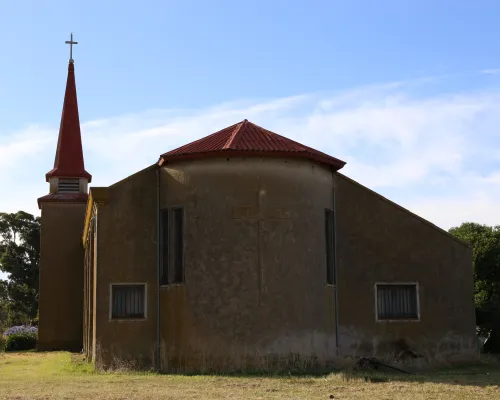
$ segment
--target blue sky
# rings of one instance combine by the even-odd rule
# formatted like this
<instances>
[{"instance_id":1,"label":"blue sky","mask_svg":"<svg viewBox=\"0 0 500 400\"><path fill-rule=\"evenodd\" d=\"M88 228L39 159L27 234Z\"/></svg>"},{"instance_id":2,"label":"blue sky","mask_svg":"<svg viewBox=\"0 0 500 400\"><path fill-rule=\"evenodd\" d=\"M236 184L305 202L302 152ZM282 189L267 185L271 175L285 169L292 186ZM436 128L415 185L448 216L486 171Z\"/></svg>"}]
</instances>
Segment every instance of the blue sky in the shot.
<instances>
[{"instance_id":1,"label":"blue sky","mask_svg":"<svg viewBox=\"0 0 500 400\"><path fill-rule=\"evenodd\" d=\"M242 98L265 99L322 91L349 89L356 86L452 73L473 73L479 70L498 67L500 55L498 49L500 3L496 1L425 1L385 0L304 1L276 0L232 1L226 0L140 1L20 1L2 2L0 17L0 41L3 55L0 67L0 101L2 131L12 132L32 123L57 124L69 48L63 44L71 30L79 43L75 50L79 94L82 102L81 119L91 120L156 108L198 108ZM477 77L470 77L447 89L471 89L484 82Z\"/></svg>"},{"instance_id":2,"label":"blue sky","mask_svg":"<svg viewBox=\"0 0 500 400\"><path fill-rule=\"evenodd\" d=\"M0 184L7 196L0 197L0 210L9 212L21 209L37 214L36 198L49 192L43 176L52 167L67 70L69 32L73 31L76 44L74 54L86 168L94 175L93 185L108 185L157 160L158 154L246 118L260 125L347 161L344 173L446 229L467 220L500 225L500 74L500 1L353 0L331 1L217 1L28 1L18 0L0 4Z\"/></svg>"}]
</instances>

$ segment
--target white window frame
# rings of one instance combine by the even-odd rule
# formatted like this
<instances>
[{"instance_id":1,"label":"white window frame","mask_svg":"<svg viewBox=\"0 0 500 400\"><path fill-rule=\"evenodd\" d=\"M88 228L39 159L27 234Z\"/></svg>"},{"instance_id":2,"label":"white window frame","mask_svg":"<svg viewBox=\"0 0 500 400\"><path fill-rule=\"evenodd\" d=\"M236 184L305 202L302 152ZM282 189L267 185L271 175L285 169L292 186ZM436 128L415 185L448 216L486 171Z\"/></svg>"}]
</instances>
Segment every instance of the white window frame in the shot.
<instances>
[{"instance_id":1,"label":"white window frame","mask_svg":"<svg viewBox=\"0 0 500 400\"><path fill-rule=\"evenodd\" d=\"M420 308L420 297L419 282L377 282L374 284L374 288L375 318L376 322L380 323L384 323L413 322L420 322L421 317ZM416 296L417 318L415 319L378 319L378 290L377 285L391 286L411 285L416 287Z\"/></svg>"},{"instance_id":2,"label":"white window frame","mask_svg":"<svg viewBox=\"0 0 500 400\"><path fill-rule=\"evenodd\" d=\"M148 300L148 284L144 282L118 282L116 283L114 282L109 284L109 321L135 322L140 321L146 321L148 314L148 306L147 308L148 303L147 298ZM113 294L113 286L144 286L144 318L112 318Z\"/></svg>"}]
</instances>

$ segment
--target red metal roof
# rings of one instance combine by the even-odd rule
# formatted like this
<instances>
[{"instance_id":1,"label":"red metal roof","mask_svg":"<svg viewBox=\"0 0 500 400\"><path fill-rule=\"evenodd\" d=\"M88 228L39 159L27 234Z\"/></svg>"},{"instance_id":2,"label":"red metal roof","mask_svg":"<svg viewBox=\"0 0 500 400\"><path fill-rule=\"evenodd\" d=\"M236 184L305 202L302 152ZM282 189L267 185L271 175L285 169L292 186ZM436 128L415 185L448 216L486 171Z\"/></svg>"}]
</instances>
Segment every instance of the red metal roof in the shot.
<instances>
[{"instance_id":1,"label":"red metal roof","mask_svg":"<svg viewBox=\"0 0 500 400\"><path fill-rule=\"evenodd\" d=\"M37 199L39 208L41 208L41 203L48 202L61 202L82 203L86 203L88 198L88 193L51 193L53 194L48 194Z\"/></svg>"},{"instance_id":2,"label":"red metal roof","mask_svg":"<svg viewBox=\"0 0 500 400\"><path fill-rule=\"evenodd\" d=\"M74 70L74 64L70 61L68 68L67 82L62 113L60 128L54 165L54 168L46 174L46 181L51 177L84 177L91 181L91 176L85 169L84 165L78 109L76 88Z\"/></svg>"},{"instance_id":3,"label":"red metal roof","mask_svg":"<svg viewBox=\"0 0 500 400\"><path fill-rule=\"evenodd\" d=\"M224 156L254 156L277 157L294 157L310 159L333 167L337 171L344 166L345 162L309 147L277 134L252 123L245 119L245 120L198 140L163 154L160 156L159 165L168 162L189 159Z\"/></svg>"}]
</instances>

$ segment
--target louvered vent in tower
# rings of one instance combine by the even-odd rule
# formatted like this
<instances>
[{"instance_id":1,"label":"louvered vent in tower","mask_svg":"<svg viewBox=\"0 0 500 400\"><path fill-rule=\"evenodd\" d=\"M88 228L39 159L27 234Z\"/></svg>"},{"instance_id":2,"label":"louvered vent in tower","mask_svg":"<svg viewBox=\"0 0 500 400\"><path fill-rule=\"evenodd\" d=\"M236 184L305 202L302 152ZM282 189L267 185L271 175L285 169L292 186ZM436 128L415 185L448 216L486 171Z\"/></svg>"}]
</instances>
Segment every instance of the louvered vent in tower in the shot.
<instances>
[{"instance_id":1,"label":"louvered vent in tower","mask_svg":"<svg viewBox=\"0 0 500 400\"><path fill-rule=\"evenodd\" d=\"M78 193L79 191L79 179L77 178L59 178L58 188L58 192L61 193Z\"/></svg>"}]
</instances>

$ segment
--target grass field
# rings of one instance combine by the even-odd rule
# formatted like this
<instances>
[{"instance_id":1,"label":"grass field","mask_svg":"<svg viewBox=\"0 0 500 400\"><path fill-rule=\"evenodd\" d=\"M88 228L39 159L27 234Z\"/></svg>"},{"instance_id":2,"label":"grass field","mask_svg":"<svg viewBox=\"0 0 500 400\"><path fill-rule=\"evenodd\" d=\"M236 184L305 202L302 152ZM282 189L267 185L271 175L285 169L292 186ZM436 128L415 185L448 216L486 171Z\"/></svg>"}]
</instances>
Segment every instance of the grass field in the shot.
<instances>
[{"instance_id":1,"label":"grass field","mask_svg":"<svg viewBox=\"0 0 500 400\"><path fill-rule=\"evenodd\" d=\"M24 353L0 353L0 398L7 399L183 399L331 399L357 399L361 400L394 399L500 399L500 367L478 366L449 370L442 370L424 375L389 375L344 372L320 376L275 376L271 377L239 376L193 376L122 372L99 373L78 356L63 352L45 353L28 352Z\"/></svg>"}]
</instances>

